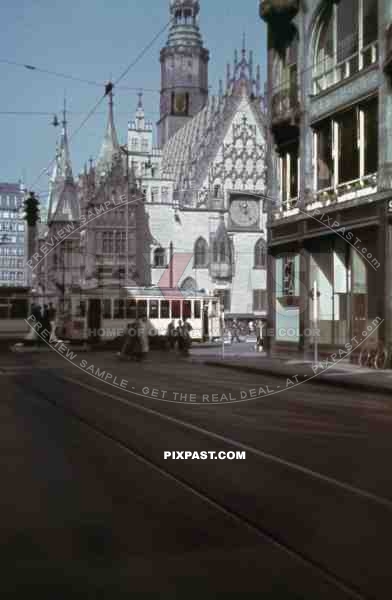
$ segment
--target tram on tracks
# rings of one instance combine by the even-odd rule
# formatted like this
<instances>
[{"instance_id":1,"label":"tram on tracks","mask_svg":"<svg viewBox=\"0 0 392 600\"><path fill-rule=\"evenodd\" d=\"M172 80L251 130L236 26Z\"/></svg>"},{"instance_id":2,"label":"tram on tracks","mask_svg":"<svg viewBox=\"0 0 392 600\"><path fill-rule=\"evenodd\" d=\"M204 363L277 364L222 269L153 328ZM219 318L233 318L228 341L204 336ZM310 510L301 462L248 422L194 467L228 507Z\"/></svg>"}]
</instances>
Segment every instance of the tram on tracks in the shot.
<instances>
[{"instance_id":1,"label":"tram on tracks","mask_svg":"<svg viewBox=\"0 0 392 600\"><path fill-rule=\"evenodd\" d=\"M69 290L60 298L56 295L32 298L30 290L5 288L0 291L0 338L22 339L31 331L26 321L31 313L32 302L42 305L52 302L56 308L56 336L68 340L95 340L108 341L120 337L125 333L127 324L139 318L146 317L150 325L152 335L165 337L170 322L174 320L176 327L179 320L186 318L192 327L191 336L194 341L212 340L221 336L222 328L222 313L219 298L211 295L204 291L169 289L154 287L127 287L119 288L100 287L88 290Z\"/></svg>"},{"instance_id":2,"label":"tram on tracks","mask_svg":"<svg viewBox=\"0 0 392 600\"><path fill-rule=\"evenodd\" d=\"M97 289L88 291L80 302L80 316L84 321L79 326L83 331L83 339L96 339L109 340L121 336L125 332L127 324L139 318L146 317L150 325L152 335L161 336L166 336L169 324L172 320L177 325L179 320L186 318L192 327L191 336L194 341L210 340L220 337L222 329L222 315L220 302L218 298L203 291L173 289L133 287L125 287L120 290Z\"/></svg>"}]
</instances>

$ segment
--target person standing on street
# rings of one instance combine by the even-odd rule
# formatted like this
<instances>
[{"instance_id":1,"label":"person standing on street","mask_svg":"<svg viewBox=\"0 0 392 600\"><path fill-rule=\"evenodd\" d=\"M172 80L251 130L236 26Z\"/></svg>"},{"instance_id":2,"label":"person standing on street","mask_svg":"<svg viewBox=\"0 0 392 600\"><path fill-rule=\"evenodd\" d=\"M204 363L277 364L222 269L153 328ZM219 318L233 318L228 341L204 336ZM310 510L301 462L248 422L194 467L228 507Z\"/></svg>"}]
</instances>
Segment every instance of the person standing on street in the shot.
<instances>
[{"instance_id":1,"label":"person standing on street","mask_svg":"<svg viewBox=\"0 0 392 600\"><path fill-rule=\"evenodd\" d=\"M50 342L54 342L57 341L55 333L56 327L56 310L54 307L52 302L50 302L49 305L48 311L48 315L50 327Z\"/></svg>"},{"instance_id":2,"label":"person standing on street","mask_svg":"<svg viewBox=\"0 0 392 600\"><path fill-rule=\"evenodd\" d=\"M138 336L140 341L140 360L144 360L147 358L149 350L149 329L146 315L139 320L138 332Z\"/></svg>"},{"instance_id":3,"label":"person standing on street","mask_svg":"<svg viewBox=\"0 0 392 600\"><path fill-rule=\"evenodd\" d=\"M169 345L170 350L174 350L176 343L176 329L174 320L170 320L172 321L168 324L167 334Z\"/></svg>"}]
</instances>

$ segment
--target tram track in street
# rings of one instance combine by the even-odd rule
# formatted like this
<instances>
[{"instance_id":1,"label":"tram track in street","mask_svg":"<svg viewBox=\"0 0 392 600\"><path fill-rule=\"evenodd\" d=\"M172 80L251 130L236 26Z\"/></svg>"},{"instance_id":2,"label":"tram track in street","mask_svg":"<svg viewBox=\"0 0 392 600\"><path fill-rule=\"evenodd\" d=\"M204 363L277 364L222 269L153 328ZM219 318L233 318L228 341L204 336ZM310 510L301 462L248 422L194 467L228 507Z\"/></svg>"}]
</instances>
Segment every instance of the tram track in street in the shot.
<instances>
[{"instance_id":1,"label":"tram track in street","mask_svg":"<svg viewBox=\"0 0 392 600\"><path fill-rule=\"evenodd\" d=\"M197 486L187 478L182 477L164 467L141 450L130 445L121 438L79 412L50 396L39 386L33 384L32 390L41 398L60 409L68 416L78 421L99 435L116 444L149 467L158 471L179 484L192 493L251 530L294 558L315 571L322 577L334 585L350 598L372 598L365 594L354 584L349 582L317 560L291 545L281 536L231 506L218 500L204 489ZM139 405L124 398L96 388L73 378L52 373L51 376L64 383L73 386L77 386L91 394L95 394L109 400L118 402L145 415L159 419L197 434L211 439L226 446L241 448L265 461L269 461L285 469L289 469L300 474L322 483L339 489L345 493L358 497L363 501L375 503L384 510L392 511L392 502L386 499L326 476L262 451L258 449L218 434L172 416L163 414L156 410Z\"/></svg>"}]
</instances>

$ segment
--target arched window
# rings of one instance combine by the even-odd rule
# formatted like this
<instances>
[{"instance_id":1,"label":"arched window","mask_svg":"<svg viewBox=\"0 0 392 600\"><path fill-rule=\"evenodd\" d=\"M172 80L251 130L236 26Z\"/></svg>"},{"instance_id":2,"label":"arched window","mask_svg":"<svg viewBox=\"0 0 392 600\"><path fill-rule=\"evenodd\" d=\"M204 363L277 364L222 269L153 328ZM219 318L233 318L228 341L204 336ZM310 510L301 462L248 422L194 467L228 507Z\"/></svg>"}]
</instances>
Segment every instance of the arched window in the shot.
<instances>
[{"instance_id":1,"label":"arched window","mask_svg":"<svg viewBox=\"0 0 392 600\"><path fill-rule=\"evenodd\" d=\"M165 249L161 248L157 248L154 252L154 267L166 267L166 254Z\"/></svg>"},{"instance_id":2,"label":"arched window","mask_svg":"<svg viewBox=\"0 0 392 600\"><path fill-rule=\"evenodd\" d=\"M265 268L266 266L266 260L267 256L265 240L263 239L259 239L256 244L255 246L254 253L254 267L257 268Z\"/></svg>"},{"instance_id":3,"label":"arched window","mask_svg":"<svg viewBox=\"0 0 392 600\"><path fill-rule=\"evenodd\" d=\"M330 3L321 18L315 40L314 67L314 93L318 93L327 88L353 75L358 71L378 61L378 49L377 45L378 33L378 13L377 0L342 0L338 2Z\"/></svg>"},{"instance_id":4,"label":"arched window","mask_svg":"<svg viewBox=\"0 0 392 600\"><path fill-rule=\"evenodd\" d=\"M195 243L194 252L194 268L203 268L207 267L208 263L208 244L204 238L200 237Z\"/></svg>"}]
</instances>

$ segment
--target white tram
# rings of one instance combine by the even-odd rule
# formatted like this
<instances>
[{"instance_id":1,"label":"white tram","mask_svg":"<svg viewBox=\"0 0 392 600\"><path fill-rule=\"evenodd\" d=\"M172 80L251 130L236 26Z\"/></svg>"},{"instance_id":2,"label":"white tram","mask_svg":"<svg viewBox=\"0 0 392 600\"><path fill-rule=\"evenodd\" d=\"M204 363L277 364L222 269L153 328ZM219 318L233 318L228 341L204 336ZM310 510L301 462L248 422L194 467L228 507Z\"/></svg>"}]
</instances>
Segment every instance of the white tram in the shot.
<instances>
[{"instance_id":1,"label":"white tram","mask_svg":"<svg viewBox=\"0 0 392 600\"><path fill-rule=\"evenodd\" d=\"M97 288L84 293L80 303L79 314L78 309L72 310L74 323L81 323L76 326L83 330L83 338L87 339L96 338L103 340L109 340L120 336L125 332L127 324L138 318L145 316L151 325L155 335L166 336L169 323L173 320L177 326L179 320L186 318L192 327L191 335L193 340L211 340L221 335L222 319L221 308L219 299L203 291L173 289L133 287L120 288Z\"/></svg>"}]
</instances>

